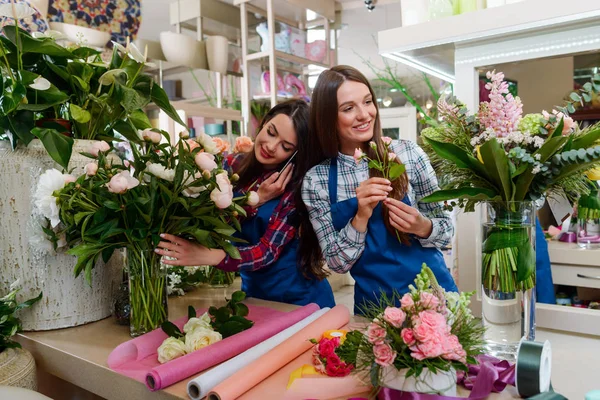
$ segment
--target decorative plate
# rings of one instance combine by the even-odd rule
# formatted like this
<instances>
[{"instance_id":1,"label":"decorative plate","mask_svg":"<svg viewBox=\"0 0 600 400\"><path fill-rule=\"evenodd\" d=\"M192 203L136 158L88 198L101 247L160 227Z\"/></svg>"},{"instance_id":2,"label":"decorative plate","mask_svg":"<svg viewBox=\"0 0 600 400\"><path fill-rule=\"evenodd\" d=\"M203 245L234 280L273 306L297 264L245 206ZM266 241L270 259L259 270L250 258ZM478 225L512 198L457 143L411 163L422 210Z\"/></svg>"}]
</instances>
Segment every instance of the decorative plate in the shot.
<instances>
[{"instance_id":1,"label":"decorative plate","mask_svg":"<svg viewBox=\"0 0 600 400\"><path fill-rule=\"evenodd\" d=\"M141 22L141 0L50 0L48 16L49 21L67 23L76 25L85 26L107 32L111 32L112 40L118 43L125 45L128 37L132 40L136 38Z\"/></svg>"},{"instance_id":2,"label":"decorative plate","mask_svg":"<svg viewBox=\"0 0 600 400\"><path fill-rule=\"evenodd\" d=\"M29 32L29 33L36 32L44 32L48 30L48 26L47 22L43 17L39 10L28 0L19 0L20 3L23 3L32 8L37 12L30 17L19 20L19 27ZM14 21L12 18L8 18L0 17L0 27L4 27L6 25L14 25ZM0 0L0 4L10 4L12 0Z\"/></svg>"}]
</instances>

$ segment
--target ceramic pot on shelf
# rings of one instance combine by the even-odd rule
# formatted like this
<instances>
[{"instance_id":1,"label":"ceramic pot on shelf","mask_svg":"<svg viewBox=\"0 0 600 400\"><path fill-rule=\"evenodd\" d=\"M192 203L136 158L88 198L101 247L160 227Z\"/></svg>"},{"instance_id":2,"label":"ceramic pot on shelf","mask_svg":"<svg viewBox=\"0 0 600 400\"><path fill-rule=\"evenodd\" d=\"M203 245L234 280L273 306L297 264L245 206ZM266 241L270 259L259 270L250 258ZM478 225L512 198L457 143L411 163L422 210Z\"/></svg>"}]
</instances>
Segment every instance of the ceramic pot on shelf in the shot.
<instances>
[{"instance_id":1,"label":"ceramic pot on shelf","mask_svg":"<svg viewBox=\"0 0 600 400\"><path fill-rule=\"evenodd\" d=\"M187 35L168 31L160 33L160 42L163 54L168 62L193 68L202 69L207 69L206 45L204 41L199 41L192 37Z\"/></svg>"},{"instance_id":2,"label":"ceramic pot on shelf","mask_svg":"<svg viewBox=\"0 0 600 400\"><path fill-rule=\"evenodd\" d=\"M229 52L229 43L227 38L222 36L209 36L206 41L206 51L208 64L208 68L212 71L218 72L224 75L227 71Z\"/></svg>"}]
</instances>

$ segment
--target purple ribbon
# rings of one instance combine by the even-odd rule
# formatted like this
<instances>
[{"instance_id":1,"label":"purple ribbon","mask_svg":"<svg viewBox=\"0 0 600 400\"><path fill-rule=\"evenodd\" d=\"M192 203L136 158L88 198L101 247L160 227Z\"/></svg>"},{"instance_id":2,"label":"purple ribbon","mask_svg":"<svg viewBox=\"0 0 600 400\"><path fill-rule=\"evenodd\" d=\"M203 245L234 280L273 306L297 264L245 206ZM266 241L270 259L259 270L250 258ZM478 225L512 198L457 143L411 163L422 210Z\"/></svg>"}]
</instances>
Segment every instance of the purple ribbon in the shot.
<instances>
[{"instance_id":1,"label":"purple ribbon","mask_svg":"<svg viewBox=\"0 0 600 400\"><path fill-rule=\"evenodd\" d=\"M576 234L573 232L563 232L560 236L558 240L561 242L573 243L577 242Z\"/></svg>"},{"instance_id":2,"label":"purple ribbon","mask_svg":"<svg viewBox=\"0 0 600 400\"><path fill-rule=\"evenodd\" d=\"M488 355L481 355L477 357L479 364L475 365L469 365L469 370L466 374L462 371L457 372L457 383L472 391L467 399L476 400L484 400L493 392L500 392L504 390L506 386L515 384L515 365ZM400 391L387 388L382 388L378 395L378 400L463 400L466 398L460 397L448 396Z\"/></svg>"}]
</instances>

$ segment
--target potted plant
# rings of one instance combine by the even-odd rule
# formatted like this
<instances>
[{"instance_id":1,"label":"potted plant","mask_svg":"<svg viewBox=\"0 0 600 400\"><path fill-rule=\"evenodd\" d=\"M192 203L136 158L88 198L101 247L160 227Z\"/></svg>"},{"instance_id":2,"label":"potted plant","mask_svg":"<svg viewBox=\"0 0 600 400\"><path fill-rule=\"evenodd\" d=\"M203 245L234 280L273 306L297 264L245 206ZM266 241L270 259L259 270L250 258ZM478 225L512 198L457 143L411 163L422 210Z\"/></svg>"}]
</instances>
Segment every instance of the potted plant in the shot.
<instances>
[{"instance_id":1,"label":"potted plant","mask_svg":"<svg viewBox=\"0 0 600 400\"><path fill-rule=\"evenodd\" d=\"M37 384L35 370L35 362L31 354L25 350L21 348L21 344L11 339L15 334L21 331L21 323L16 314L19 310L30 307L42 298L42 292L36 297L21 303L16 300L16 295L20 291L19 284L19 280L10 285L10 292L0 299L0 385L16 386L34 390L37 390Z\"/></svg>"}]
</instances>

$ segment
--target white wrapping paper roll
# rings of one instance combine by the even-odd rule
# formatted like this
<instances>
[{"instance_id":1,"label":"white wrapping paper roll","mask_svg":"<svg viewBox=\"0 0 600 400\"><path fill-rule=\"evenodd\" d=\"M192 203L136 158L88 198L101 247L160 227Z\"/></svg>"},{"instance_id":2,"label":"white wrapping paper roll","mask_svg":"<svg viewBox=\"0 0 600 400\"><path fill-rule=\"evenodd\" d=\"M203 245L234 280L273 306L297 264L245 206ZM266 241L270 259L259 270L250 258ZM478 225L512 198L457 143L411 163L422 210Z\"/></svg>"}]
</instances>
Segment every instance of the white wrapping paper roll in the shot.
<instances>
[{"instance_id":1,"label":"white wrapping paper roll","mask_svg":"<svg viewBox=\"0 0 600 400\"><path fill-rule=\"evenodd\" d=\"M214 387L240 370L258 359L283 342L330 310L329 308L323 308L272 337L236 356L203 374L189 381L187 387L188 395L191 399L198 400L205 397Z\"/></svg>"}]
</instances>

